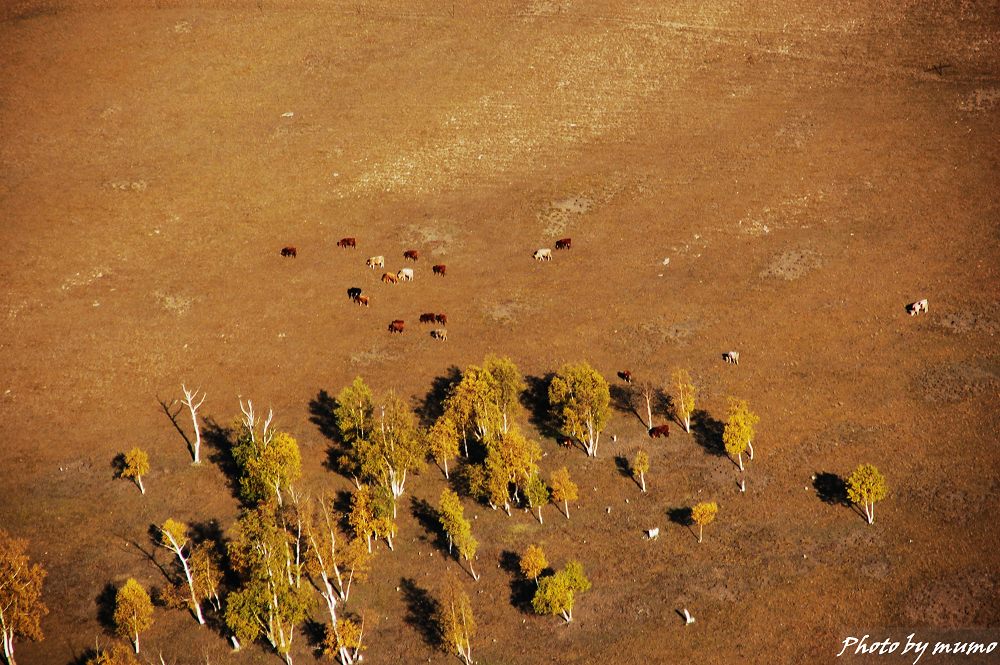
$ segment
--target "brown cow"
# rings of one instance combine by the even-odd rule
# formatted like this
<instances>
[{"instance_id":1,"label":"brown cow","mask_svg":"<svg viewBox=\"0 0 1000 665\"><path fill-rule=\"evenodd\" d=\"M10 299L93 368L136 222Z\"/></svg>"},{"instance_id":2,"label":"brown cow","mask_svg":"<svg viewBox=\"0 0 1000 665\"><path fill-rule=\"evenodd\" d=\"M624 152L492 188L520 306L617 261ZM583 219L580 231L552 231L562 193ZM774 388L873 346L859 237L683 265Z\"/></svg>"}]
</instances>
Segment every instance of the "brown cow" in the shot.
<instances>
[{"instance_id":1,"label":"brown cow","mask_svg":"<svg viewBox=\"0 0 1000 665\"><path fill-rule=\"evenodd\" d=\"M416 250L410 249L412 250L406 250L403 255L405 259L415 261L417 261L419 257L419 252Z\"/></svg>"},{"instance_id":2,"label":"brown cow","mask_svg":"<svg viewBox=\"0 0 1000 665\"><path fill-rule=\"evenodd\" d=\"M282 257L287 257L296 258L297 254L297 249L293 246L286 246L281 249L280 253Z\"/></svg>"},{"instance_id":3,"label":"brown cow","mask_svg":"<svg viewBox=\"0 0 1000 665\"><path fill-rule=\"evenodd\" d=\"M555 246L555 250L567 250L571 249L572 243L571 238L564 238L556 241Z\"/></svg>"},{"instance_id":4,"label":"brown cow","mask_svg":"<svg viewBox=\"0 0 1000 665\"><path fill-rule=\"evenodd\" d=\"M390 273L384 273L381 279L382 283L395 284L399 282L397 276Z\"/></svg>"},{"instance_id":5,"label":"brown cow","mask_svg":"<svg viewBox=\"0 0 1000 665\"><path fill-rule=\"evenodd\" d=\"M446 271L447 269L445 264L439 264L432 267L433 274L444 276L446 275Z\"/></svg>"},{"instance_id":6,"label":"brown cow","mask_svg":"<svg viewBox=\"0 0 1000 665\"><path fill-rule=\"evenodd\" d=\"M355 298L355 302L359 305L362 305L368 308L369 304L369 297L364 295L360 295Z\"/></svg>"},{"instance_id":7,"label":"brown cow","mask_svg":"<svg viewBox=\"0 0 1000 665\"><path fill-rule=\"evenodd\" d=\"M558 445L565 447L571 447L573 442L571 438L562 437L558 439Z\"/></svg>"},{"instance_id":8,"label":"brown cow","mask_svg":"<svg viewBox=\"0 0 1000 665\"><path fill-rule=\"evenodd\" d=\"M404 333L405 323L403 320L394 320L389 324L388 329L390 333Z\"/></svg>"},{"instance_id":9,"label":"brown cow","mask_svg":"<svg viewBox=\"0 0 1000 665\"><path fill-rule=\"evenodd\" d=\"M425 313L420 315L419 320L420 323L435 323L435 314L431 313Z\"/></svg>"},{"instance_id":10,"label":"brown cow","mask_svg":"<svg viewBox=\"0 0 1000 665\"><path fill-rule=\"evenodd\" d=\"M669 425L667 424L652 427L648 431L650 437L652 438L669 437Z\"/></svg>"},{"instance_id":11,"label":"brown cow","mask_svg":"<svg viewBox=\"0 0 1000 665\"><path fill-rule=\"evenodd\" d=\"M434 320L438 323L445 325L447 324L447 318L446 314L441 313L436 315Z\"/></svg>"},{"instance_id":12,"label":"brown cow","mask_svg":"<svg viewBox=\"0 0 1000 665\"><path fill-rule=\"evenodd\" d=\"M350 300L356 300L356 298L362 294L362 289L358 287L352 287L347 290L347 294Z\"/></svg>"},{"instance_id":13,"label":"brown cow","mask_svg":"<svg viewBox=\"0 0 1000 665\"><path fill-rule=\"evenodd\" d=\"M618 377L626 383L632 383L632 373L628 370L624 370L617 373Z\"/></svg>"},{"instance_id":14,"label":"brown cow","mask_svg":"<svg viewBox=\"0 0 1000 665\"><path fill-rule=\"evenodd\" d=\"M352 237L346 237L337 242L337 246L343 248L356 248L356 238Z\"/></svg>"}]
</instances>

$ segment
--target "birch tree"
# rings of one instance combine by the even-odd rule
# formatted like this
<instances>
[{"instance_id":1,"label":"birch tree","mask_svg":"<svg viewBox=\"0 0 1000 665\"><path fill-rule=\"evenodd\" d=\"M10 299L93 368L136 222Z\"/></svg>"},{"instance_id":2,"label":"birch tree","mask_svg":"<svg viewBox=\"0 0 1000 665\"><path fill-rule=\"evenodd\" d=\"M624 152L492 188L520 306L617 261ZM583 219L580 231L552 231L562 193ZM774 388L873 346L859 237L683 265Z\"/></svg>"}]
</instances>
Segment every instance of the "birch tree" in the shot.
<instances>
[{"instance_id":1,"label":"birch tree","mask_svg":"<svg viewBox=\"0 0 1000 665\"><path fill-rule=\"evenodd\" d=\"M547 485L537 472L531 476L526 488L525 493L531 507L537 510L537 516L540 524L543 524L543 519L541 511L543 506L549 502L550 498L550 493Z\"/></svg>"},{"instance_id":2,"label":"birch tree","mask_svg":"<svg viewBox=\"0 0 1000 665\"><path fill-rule=\"evenodd\" d=\"M849 499L856 504L863 506L868 525L874 522L874 504L884 499L888 494L888 486L885 477L873 464L861 464L851 473L847 480L847 490Z\"/></svg>"},{"instance_id":3,"label":"birch tree","mask_svg":"<svg viewBox=\"0 0 1000 665\"><path fill-rule=\"evenodd\" d=\"M213 543L207 541L195 545L192 549L189 561L196 594L200 598L207 599L218 613L222 607L219 591L224 575L224 569L220 556L216 551Z\"/></svg>"},{"instance_id":4,"label":"birch tree","mask_svg":"<svg viewBox=\"0 0 1000 665\"><path fill-rule=\"evenodd\" d=\"M310 522L306 530L307 546L307 569L311 577L320 579L317 586L331 614L331 622L337 621L335 607L337 602L346 603L349 599L353 581L363 579L367 574L369 558L365 546L359 538L351 540L341 533L329 509L329 499L322 497L317 502L318 508L316 516Z\"/></svg>"},{"instance_id":5,"label":"birch tree","mask_svg":"<svg viewBox=\"0 0 1000 665\"><path fill-rule=\"evenodd\" d=\"M337 620L326 633L323 652L329 655L336 655L342 665L352 665L363 660L361 652L365 648L363 644L364 630L364 616L359 623L345 617Z\"/></svg>"},{"instance_id":6,"label":"birch tree","mask_svg":"<svg viewBox=\"0 0 1000 665\"><path fill-rule=\"evenodd\" d=\"M360 439L365 439L370 432L374 411L374 405L372 392L359 375L350 385L344 388L336 397L337 407L333 410L340 434L345 444L349 445Z\"/></svg>"},{"instance_id":7,"label":"birch tree","mask_svg":"<svg viewBox=\"0 0 1000 665\"><path fill-rule=\"evenodd\" d=\"M258 503L272 496L276 498L279 508L284 502L284 494L301 475L301 456L297 442L289 433L276 431L272 426L273 413L270 409L261 431L257 433L257 426L260 421L249 401L245 407L241 400L241 409L243 413L243 423L232 450L233 458L240 470L240 490L242 498L251 503Z\"/></svg>"},{"instance_id":8,"label":"birch tree","mask_svg":"<svg viewBox=\"0 0 1000 665\"><path fill-rule=\"evenodd\" d=\"M553 416L560 421L564 431L581 442L589 456L596 457L600 434L610 418L610 395L608 383L601 375L586 362L564 365L553 379L549 387L549 400Z\"/></svg>"},{"instance_id":9,"label":"birch tree","mask_svg":"<svg viewBox=\"0 0 1000 665\"><path fill-rule=\"evenodd\" d=\"M568 505L569 501L575 501L578 497L578 486L570 477L567 467L563 467L552 474L550 481L552 500L556 503L563 503L565 516L569 520L569 514Z\"/></svg>"},{"instance_id":10,"label":"birch tree","mask_svg":"<svg viewBox=\"0 0 1000 665\"><path fill-rule=\"evenodd\" d=\"M287 543L287 535L277 523L274 515L268 507L247 512L240 520L237 537L229 544L229 555L234 570L240 578L240 588L227 596L225 622L233 632L237 643L250 642L263 637L288 665L293 664L290 652L298 624L305 618L308 602L306 585L296 584Z\"/></svg>"},{"instance_id":11,"label":"birch tree","mask_svg":"<svg viewBox=\"0 0 1000 665\"><path fill-rule=\"evenodd\" d=\"M575 604L575 595L590 590L591 584L584 573L582 565L577 561L571 561L560 571L550 576L541 579L532 602L533 607L538 614L561 615L567 623L572 621L572 611Z\"/></svg>"},{"instance_id":12,"label":"birch tree","mask_svg":"<svg viewBox=\"0 0 1000 665\"><path fill-rule=\"evenodd\" d=\"M435 421L428 432L427 439L429 451L436 464L441 467L446 478L449 479L449 461L455 459L459 453L459 433L454 421L447 415L443 415Z\"/></svg>"},{"instance_id":13,"label":"birch tree","mask_svg":"<svg viewBox=\"0 0 1000 665\"><path fill-rule=\"evenodd\" d=\"M643 493L647 492L644 476L648 472L650 464L649 456L644 449L639 449L636 454L632 466L633 474L638 476Z\"/></svg>"},{"instance_id":14,"label":"birch tree","mask_svg":"<svg viewBox=\"0 0 1000 665\"><path fill-rule=\"evenodd\" d=\"M13 538L5 531L0 528L0 635L3 645L3 652L7 665L15 665L15 639L24 639L37 642L44 638L40 623L42 617L48 613L48 609L41 600L42 584L47 573L39 563L32 564L26 553L28 541Z\"/></svg>"},{"instance_id":15,"label":"birch tree","mask_svg":"<svg viewBox=\"0 0 1000 665\"><path fill-rule=\"evenodd\" d=\"M691 517L693 522L699 526L698 542L702 543L703 528L715 520L718 512L718 504L715 502L703 502L695 505L692 509Z\"/></svg>"},{"instance_id":16,"label":"birch tree","mask_svg":"<svg viewBox=\"0 0 1000 665\"><path fill-rule=\"evenodd\" d=\"M139 488L142 494L146 494L144 488L142 481L142 476L148 473L150 469L149 459L147 453L138 447L134 447L124 455L124 465L121 472L121 476L133 480Z\"/></svg>"},{"instance_id":17,"label":"birch tree","mask_svg":"<svg viewBox=\"0 0 1000 665\"><path fill-rule=\"evenodd\" d=\"M674 392L673 404L676 418L683 424L686 432L690 434L691 418L694 410L696 397L696 389L687 369L678 369L672 374Z\"/></svg>"},{"instance_id":18,"label":"birch tree","mask_svg":"<svg viewBox=\"0 0 1000 665\"><path fill-rule=\"evenodd\" d=\"M742 455L743 450L748 451L750 460L754 459L752 441L755 435L755 427L760 418L750 410L746 400L729 398L729 416L723 434L723 439L727 452L738 455L741 472L743 470Z\"/></svg>"},{"instance_id":19,"label":"birch tree","mask_svg":"<svg viewBox=\"0 0 1000 665\"><path fill-rule=\"evenodd\" d=\"M449 576L440 605L438 620L439 628L446 644L453 648L466 665L472 665L472 654L471 641L476 631L476 625L468 595L462 588L458 580Z\"/></svg>"},{"instance_id":20,"label":"birch tree","mask_svg":"<svg viewBox=\"0 0 1000 665\"><path fill-rule=\"evenodd\" d=\"M520 396L526 387L523 377L512 360L508 357L499 357L490 355L484 360L483 369L493 380L495 400L501 417L500 427L502 432L506 433L511 427L513 415L517 408Z\"/></svg>"},{"instance_id":21,"label":"birch tree","mask_svg":"<svg viewBox=\"0 0 1000 665\"><path fill-rule=\"evenodd\" d=\"M372 554L372 537L375 533L375 515L371 488L367 485L362 485L352 494L350 511L348 517L348 521L356 537L365 539L368 553Z\"/></svg>"},{"instance_id":22,"label":"birch tree","mask_svg":"<svg viewBox=\"0 0 1000 665\"><path fill-rule=\"evenodd\" d=\"M207 395L200 394L200 389L196 389L192 391L186 388L186 385L182 384L182 391L184 394L184 399L180 401L183 405L188 407L192 420L195 439L192 450L193 464L197 465L201 463L200 456L201 434L197 413Z\"/></svg>"},{"instance_id":23,"label":"birch tree","mask_svg":"<svg viewBox=\"0 0 1000 665\"><path fill-rule=\"evenodd\" d=\"M188 541L188 525L168 518L160 528L160 544L174 553L180 563L188 585L191 597L191 608L194 613L199 624L204 625L205 621L197 595L188 557L184 551Z\"/></svg>"},{"instance_id":24,"label":"birch tree","mask_svg":"<svg viewBox=\"0 0 1000 665\"><path fill-rule=\"evenodd\" d=\"M141 585L134 578L129 578L116 594L115 605L113 616L116 634L131 641L137 655L140 650L140 634L149 628L152 623L153 608L149 595Z\"/></svg>"},{"instance_id":25,"label":"birch tree","mask_svg":"<svg viewBox=\"0 0 1000 665\"><path fill-rule=\"evenodd\" d=\"M530 543L520 557L519 566L522 573L527 578L533 579L538 587L538 578L548 565L548 562L543 550L540 546Z\"/></svg>"}]
</instances>

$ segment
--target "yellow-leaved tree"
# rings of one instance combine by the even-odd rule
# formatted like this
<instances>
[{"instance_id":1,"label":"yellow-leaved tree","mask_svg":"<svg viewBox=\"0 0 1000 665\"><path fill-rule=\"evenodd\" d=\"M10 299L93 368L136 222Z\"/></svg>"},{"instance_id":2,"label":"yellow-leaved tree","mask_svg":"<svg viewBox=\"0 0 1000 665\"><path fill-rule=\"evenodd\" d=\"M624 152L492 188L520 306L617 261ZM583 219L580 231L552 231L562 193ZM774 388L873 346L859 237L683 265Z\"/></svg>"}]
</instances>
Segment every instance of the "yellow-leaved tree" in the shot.
<instances>
[{"instance_id":1,"label":"yellow-leaved tree","mask_svg":"<svg viewBox=\"0 0 1000 665\"><path fill-rule=\"evenodd\" d=\"M581 442L589 456L596 457L600 435L611 415L609 385L604 377L586 362L581 363L564 365L550 383L548 394L551 412L554 418L561 423L563 431Z\"/></svg>"},{"instance_id":2,"label":"yellow-leaved tree","mask_svg":"<svg viewBox=\"0 0 1000 665\"><path fill-rule=\"evenodd\" d=\"M184 552L188 542L187 532L189 527L185 524L168 518L159 528L160 536L160 544L174 553L180 563L190 591L192 607L199 624L204 625L205 621L197 595L193 577L189 562L189 556Z\"/></svg>"},{"instance_id":3,"label":"yellow-leaved tree","mask_svg":"<svg viewBox=\"0 0 1000 665\"><path fill-rule=\"evenodd\" d=\"M533 579L538 587L538 578L548 565L547 559L541 547L530 543L520 557L520 570L525 577Z\"/></svg>"},{"instance_id":4,"label":"yellow-leaved tree","mask_svg":"<svg viewBox=\"0 0 1000 665\"><path fill-rule=\"evenodd\" d=\"M750 410L746 400L730 398L729 403L729 416L723 434L723 442L728 455L737 457L741 471L745 470L741 454L745 451L749 451L749 458L753 460L753 452L752 441L755 435L755 427L760 418Z\"/></svg>"},{"instance_id":5,"label":"yellow-leaved tree","mask_svg":"<svg viewBox=\"0 0 1000 665\"><path fill-rule=\"evenodd\" d=\"M578 486L570 477L567 467L563 467L553 473L550 480L551 496L554 502L563 504L565 516L569 519L569 514L568 505L569 501L575 501L578 497Z\"/></svg>"},{"instance_id":6,"label":"yellow-leaved tree","mask_svg":"<svg viewBox=\"0 0 1000 665\"><path fill-rule=\"evenodd\" d=\"M848 498L856 504L863 506L868 523L872 524L874 520L874 504L884 499L888 494L888 485L884 476L873 464L861 464L852 472L847 481Z\"/></svg>"},{"instance_id":7,"label":"yellow-leaved tree","mask_svg":"<svg viewBox=\"0 0 1000 665\"><path fill-rule=\"evenodd\" d=\"M471 641L476 631L476 625L469 597L462 587L457 578L450 575L446 583L437 619L441 634L446 644L454 649L457 655L468 665L472 664L471 647Z\"/></svg>"},{"instance_id":8,"label":"yellow-leaved tree","mask_svg":"<svg viewBox=\"0 0 1000 665\"><path fill-rule=\"evenodd\" d=\"M693 506L691 514L691 518L695 524L699 526L698 543L702 542L703 527L713 522L718 512L718 506L716 502L703 502Z\"/></svg>"},{"instance_id":9,"label":"yellow-leaved tree","mask_svg":"<svg viewBox=\"0 0 1000 665\"><path fill-rule=\"evenodd\" d=\"M38 563L32 565L26 553L27 541L13 538L0 528L0 634L3 644L3 653L8 665L15 665L14 648L15 638L39 641L43 638L40 622L42 617L49 612L41 600L41 591L46 572Z\"/></svg>"},{"instance_id":10,"label":"yellow-leaved tree","mask_svg":"<svg viewBox=\"0 0 1000 665\"><path fill-rule=\"evenodd\" d=\"M673 407L677 418L683 425L686 432L690 434L691 418L695 407L696 389L687 369L678 369L672 374L673 384Z\"/></svg>"},{"instance_id":11,"label":"yellow-leaved tree","mask_svg":"<svg viewBox=\"0 0 1000 665\"><path fill-rule=\"evenodd\" d=\"M150 469L148 454L138 447L134 447L124 455L124 464L121 471L121 477L132 479L137 485L144 496L145 492L142 481L142 476L147 474Z\"/></svg>"},{"instance_id":12,"label":"yellow-leaved tree","mask_svg":"<svg viewBox=\"0 0 1000 665\"><path fill-rule=\"evenodd\" d=\"M648 471L650 466L650 462L648 454L645 450L639 449L636 454L632 466L633 474L638 476L638 478L641 484L641 488L644 493L646 492L645 475Z\"/></svg>"},{"instance_id":13,"label":"yellow-leaved tree","mask_svg":"<svg viewBox=\"0 0 1000 665\"><path fill-rule=\"evenodd\" d=\"M117 591L113 616L116 634L131 641L137 655L140 650L140 634L149 628L152 623L153 608L149 595L139 582L130 577L121 588Z\"/></svg>"}]
</instances>

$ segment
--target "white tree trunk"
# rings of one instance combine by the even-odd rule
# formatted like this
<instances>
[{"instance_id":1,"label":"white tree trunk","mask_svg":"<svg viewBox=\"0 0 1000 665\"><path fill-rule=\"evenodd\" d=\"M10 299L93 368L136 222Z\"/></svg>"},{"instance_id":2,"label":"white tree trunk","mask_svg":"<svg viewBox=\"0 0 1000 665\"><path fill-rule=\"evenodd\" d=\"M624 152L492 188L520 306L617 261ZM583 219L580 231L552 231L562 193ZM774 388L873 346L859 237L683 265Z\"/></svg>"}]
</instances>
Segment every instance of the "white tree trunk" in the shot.
<instances>
[{"instance_id":1,"label":"white tree trunk","mask_svg":"<svg viewBox=\"0 0 1000 665\"><path fill-rule=\"evenodd\" d=\"M752 441L748 441L748 451L749 455L748 455L750 460L753 460L754 456L754 450L752 445Z\"/></svg>"},{"instance_id":2,"label":"white tree trunk","mask_svg":"<svg viewBox=\"0 0 1000 665\"><path fill-rule=\"evenodd\" d=\"M539 523L541 524L545 523L543 521L541 510L541 506L538 506L537 511L538 511L538 515Z\"/></svg>"},{"instance_id":3,"label":"white tree trunk","mask_svg":"<svg viewBox=\"0 0 1000 665\"><path fill-rule=\"evenodd\" d=\"M644 473L640 473L640 477L642 490L645 494L646 490L646 486L644 478Z\"/></svg>"},{"instance_id":4,"label":"white tree trunk","mask_svg":"<svg viewBox=\"0 0 1000 665\"><path fill-rule=\"evenodd\" d=\"M647 430L651 429L653 426L651 407L651 394L647 390L644 394L646 404L647 412Z\"/></svg>"},{"instance_id":5,"label":"white tree trunk","mask_svg":"<svg viewBox=\"0 0 1000 665\"><path fill-rule=\"evenodd\" d=\"M449 479L448 461L446 457L444 460L444 473L446 477L446 479Z\"/></svg>"},{"instance_id":6,"label":"white tree trunk","mask_svg":"<svg viewBox=\"0 0 1000 665\"><path fill-rule=\"evenodd\" d=\"M144 487L140 476L136 475L136 481L140 489L142 495L143 494L144 496L145 492Z\"/></svg>"},{"instance_id":7,"label":"white tree trunk","mask_svg":"<svg viewBox=\"0 0 1000 665\"><path fill-rule=\"evenodd\" d=\"M134 645L134 649L136 654L139 654L139 634L137 630L135 633Z\"/></svg>"},{"instance_id":8,"label":"white tree trunk","mask_svg":"<svg viewBox=\"0 0 1000 665\"><path fill-rule=\"evenodd\" d=\"M14 657L13 629L4 627L3 630L3 645L5 658L8 665L16 665ZM2 614L0 614L0 618L2 618Z\"/></svg>"},{"instance_id":9,"label":"white tree trunk","mask_svg":"<svg viewBox=\"0 0 1000 665\"><path fill-rule=\"evenodd\" d=\"M202 613L201 608L196 596L192 577L188 563L183 554L181 547L168 532L167 536L171 544L173 550L182 564L191 595L192 601L197 619L200 625L204 625L205 621Z\"/></svg>"},{"instance_id":10,"label":"white tree trunk","mask_svg":"<svg viewBox=\"0 0 1000 665\"><path fill-rule=\"evenodd\" d=\"M564 500L565 516L566 514L567 519L569 519L568 502L568 500Z\"/></svg>"},{"instance_id":11,"label":"white tree trunk","mask_svg":"<svg viewBox=\"0 0 1000 665\"><path fill-rule=\"evenodd\" d=\"M191 414L195 436L195 440L192 452L194 464L200 464L200 449L201 439L200 428L197 418L197 411L204 401L206 396L202 395L200 400L196 403L194 402L198 397L199 389L190 392L183 383L182 390L185 395L185 399L181 402L188 407Z\"/></svg>"},{"instance_id":12,"label":"white tree trunk","mask_svg":"<svg viewBox=\"0 0 1000 665\"><path fill-rule=\"evenodd\" d=\"M691 418L690 414L687 414L684 419L685 432L690 434Z\"/></svg>"},{"instance_id":13,"label":"white tree trunk","mask_svg":"<svg viewBox=\"0 0 1000 665\"><path fill-rule=\"evenodd\" d=\"M739 453L738 456L739 463L739 467L741 472L744 471L744 465L742 459L742 453Z\"/></svg>"}]
</instances>

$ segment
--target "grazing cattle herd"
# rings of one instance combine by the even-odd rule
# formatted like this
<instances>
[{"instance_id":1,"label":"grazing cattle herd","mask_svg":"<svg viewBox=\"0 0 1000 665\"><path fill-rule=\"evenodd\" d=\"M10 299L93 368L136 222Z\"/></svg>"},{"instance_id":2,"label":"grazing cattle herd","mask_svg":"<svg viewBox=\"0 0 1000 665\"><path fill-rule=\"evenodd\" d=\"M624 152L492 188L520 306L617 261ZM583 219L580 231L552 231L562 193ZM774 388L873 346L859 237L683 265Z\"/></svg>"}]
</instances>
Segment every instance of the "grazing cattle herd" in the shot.
<instances>
[{"instance_id":1,"label":"grazing cattle herd","mask_svg":"<svg viewBox=\"0 0 1000 665\"><path fill-rule=\"evenodd\" d=\"M381 283L394 285L402 281L409 282L414 280L415 273L413 268L402 268L395 274L384 272L381 277ZM358 305L366 308L370 306L370 297L362 294L362 288L352 287L347 290L348 298ZM911 317L928 311L928 299L922 299L906 305L906 311ZM420 323L437 323L447 326L447 318L446 314L424 313L419 316ZM553 251L548 248L538 248L532 256L537 261L553 261ZM372 270L385 267L385 255L377 255L367 258L366 265ZM670 436L667 424L649 428L649 435L654 438ZM357 239L353 237L343 237L336 243L339 248L357 248ZM297 248L291 244L280 248L280 256L287 258L297 258ZM729 351L722 354L724 361L729 364L739 365L739 351ZM570 250L572 246L572 239L568 237L555 240L555 250ZM405 328L405 322L399 318L389 324L388 329L390 333L402 333ZM408 249L403 252L403 260L418 261L420 254L418 249ZM436 328L431 331L431 335L434 339L447 340L447 330L443 328ZM443 276L447 275L447 265L435 263L432 267L432 274ZM628 369L617 372L618 377L627 384L632 383L632 373Z\"/></svg>"}]
</instances>

